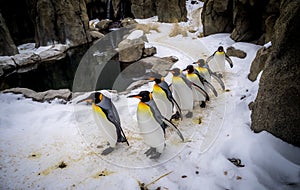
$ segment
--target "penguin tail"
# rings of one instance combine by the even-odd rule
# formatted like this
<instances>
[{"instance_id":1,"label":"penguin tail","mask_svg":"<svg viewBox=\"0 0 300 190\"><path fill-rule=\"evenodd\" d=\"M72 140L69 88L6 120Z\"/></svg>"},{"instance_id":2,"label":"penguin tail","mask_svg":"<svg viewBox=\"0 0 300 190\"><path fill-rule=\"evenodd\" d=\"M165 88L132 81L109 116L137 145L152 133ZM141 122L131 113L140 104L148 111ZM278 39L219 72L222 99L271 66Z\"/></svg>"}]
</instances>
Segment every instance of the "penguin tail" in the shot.
<instances>
[{"instance_id":1,"label":"penguin tail","mask_svg":"<svg viewBox=\"0 0 300 190\"><path fill-rule=\"evenodd\" d=\"M164 123L165 123L170 127L176 131L177 135L181 138L182 142L184 142L184 138L182 134L178 128L169 120L165 118L163 118Z\"/></svg>"}]
</instances>

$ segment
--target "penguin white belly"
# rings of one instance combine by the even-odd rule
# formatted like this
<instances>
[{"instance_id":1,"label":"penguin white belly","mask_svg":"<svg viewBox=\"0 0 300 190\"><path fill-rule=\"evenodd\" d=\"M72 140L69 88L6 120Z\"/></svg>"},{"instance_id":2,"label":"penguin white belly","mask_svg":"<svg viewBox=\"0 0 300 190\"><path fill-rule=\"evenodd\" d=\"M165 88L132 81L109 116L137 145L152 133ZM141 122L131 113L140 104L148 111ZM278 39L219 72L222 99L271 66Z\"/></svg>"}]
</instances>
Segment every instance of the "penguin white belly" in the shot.
<instances>
[{"instance_id":1,"label":"penguin white belly","mask_svg":"<svg viewBox=\"0 0 300 190\"><path fill-rule=\"evenodd\" d=\"M206 99L204 95L197 89L198 87L193 86L192 89L194 101L205 101ZM205 88L199 79L197 75L193 74L192 75L188 75L187 78L191 81L205 90Z\"/></svg>"},{"instance_id":2,"label":"penguin white belly","mask_svg":"<svg viewBox=\"0 0 300 190\"><path fill-rule=\"evenodd\" d=\"M102 109L96 106L93 106L93 110L94 118L96 122L97 126L99 126L102 134L105 139L110 145L111 147L115 147L117 142L117 134L115 125L109 121L106 117L105 113L102 110Z\"/></svg>"},{"instance_id":3,"label":"penguin white belly","mask_svg":"<svg viewBox=\"0 0 300 190\"><path fill-rule=\"evenodd\" d=\"M164 92L164 94L160 93L155 93L155 90L153 93L153 98L159 110L164 117L168 119L171 119L172 115L172 111L173 109L172 104L168 99L165 94Z\"/></svg>"},{"instance_id":4,"label":"penguin white belly","mask_svg":"<svg viewBox=\"0 0 300 190\"><path fill-rule=\"evenodd\" d=\"M204 76L205 79L209 82L211 82L211 74L210 76L209 72L207 68L196 67L198 68L196 68L199 73L203 76Z\"/></svg>"},{"instance_id":5,"label":"penguin white belly","mask_svg":"<svg viewBox=\"0 0 300 190\"><path fill-rule=\"evenodd\" d=\"M217 72L221 72L222 74L225 70L225 54L223 54L216 52L216 55L215 53L214 57L211 62L210 67L213 70L211 71Z\"/></svg>"},{"instance_id":6,"label":"penguin white belly","mask_svg":"<svg viewBox=\"0 0 300 190\"><path fill-rule=\"evenodd\" d=\"M137 117L138 123L140 130L141 136L143 137L145 144L146 144L151 147L156 148L156 151L162 153L164 149L165 145L165 139L163 130L159 124L157 122L153 116L153 115L150 109L147 105L140 105L138 106ZM142 104L144 103L139 103Z\"/></svg>"},{"instance_id":7,"label":"penguin white belly","mask_svg":"<svg viewBox=\"0 0 300 190\"><path fill-rule=\"evenodd\" d=\"M193 109L193 94L192 89L189 88L182 79L174 79L176 80L172 80L172 92L174 96L175 101L177 102L182 110L192 111Z\"/></svg>"}]
</instances>

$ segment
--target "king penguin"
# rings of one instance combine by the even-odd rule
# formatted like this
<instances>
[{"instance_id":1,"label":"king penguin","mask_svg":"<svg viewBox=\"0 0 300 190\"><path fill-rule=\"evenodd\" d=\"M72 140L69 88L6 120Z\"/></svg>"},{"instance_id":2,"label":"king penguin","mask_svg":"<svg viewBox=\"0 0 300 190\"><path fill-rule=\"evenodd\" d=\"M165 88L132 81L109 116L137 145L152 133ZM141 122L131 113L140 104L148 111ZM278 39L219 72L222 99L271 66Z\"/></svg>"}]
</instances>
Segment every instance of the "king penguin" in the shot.
<instances>
[{"instance_id":1,"label":"king penguin","mask_svg":"<svg viewBox=\"0 0 300 190\"><path fill-rule=\"evenodd\" d=\"M160 157L164 150L165 146L165 130L167 126L169 126L176 130L177 134L178 134L182 141L185 141L181 133L175 125L169 120L162 116L155 103L153 99L152 94L148 91L142 91L138 94L128 96L128 98L136 98L140 99L137 109L137 120L140 131L145 143L151 147L144 153L152 159L156 159Z\"/></svg>"},{"instance_id":2,"label":"king penguin","mask_svg":"<svg viewBox=\"0 0 300 190\"><path fill-rule=\"evenodd\" d=\"M158 73L148 73L150 81L154 81L156 83L153 85L153 89L152 93L154 101L155 101L158 108L163 116L168 119L177 119L181 118L182 119L181 109L180 107L174 98L168 84L164 81L164 77ZM176 105L176 109L177 111L173 116L173 110Z\"/></svg>"},{"instance_id":3,"label":"king penguin","mask_svg":"<svg viewBox=\"0 0 300 190\"><path fill-rule=\"evenodd\" d=\"M193 65L189 65L182 71L187 71L187 73L186 78L199 86L203 89L205 89L204 82L204 80L207 81L198 73L199 72L195 70ZM192 88L194 101L199 102L201 102L200 105L201 108L205 108L207 99L205 98L207 97L196 88L194 87Z\"/></svg>"},{"instance_id":4,"label":"king penguin","mask_svg":"<svg viewBox=\"0 0 300 190\"><path fill-rule=\"evenodd\" d=\"M210 67L214 72L223 73L225 70L225 59L228 62L231 68L233 67L233 63L231 59L229 57L225 52L223 48L223 46L219 46L217 50L212 55L207 58L206 63L208 64L210 62L212 62L208 65L210 65Z\"/></svg>"},{"instance_id":5,"label":"king penguin","mask_svg":"<svg viewBox=\"0 0 300 190\"><path fill-rule=\"evenodd\" d=\"M213 72L208 65L209 64L205 64L205 61L203 59L199 59L198 61L193 63L193 64L197 64L196 68L195 66L194 68L198 71L200 75L204 78L210 83L211 83L211 78L214 78L220 85L223 91L224 89L225 91L225 85L224 83L217 73Z\"/></svg>"},{"instance_id":6,"label":"king penguin","mask_svg":"<svg viewBox=\"0 0 300 190\"><path fill-rule=\"evenodd\" d=\"M102 133L109 145L109 147L102 152L102 155L106 155L112 152L116 146L117 142L126 142L129 147L129 144L123 131L121 127L120 119L117 110L111 100L111 99L99 92L95 92L91 94L86 98L77 102L78 103L85 101L90 102L92 102L92 108L95 120L97 125L99 126Z\"/></svg>"},{"instance_id":7,"label":"king penguin","mask_svg":"<svg viewBox=\"0 0 300 190\"><path fill-rule=\"evenodd\" d=\"M205 90L196 84L187 79L186 77L179 68L174 68L172 69L167 71L171 72L173 76L172 79L172 92L174 96L174 98L178 103L182 110L188 111L186 115L185 116L190 119L193 115L193 107L194 103L193 92L193 86L203 94L206 98L206 100L209 100L209 97Z\"/></svg>"}]
</instances>

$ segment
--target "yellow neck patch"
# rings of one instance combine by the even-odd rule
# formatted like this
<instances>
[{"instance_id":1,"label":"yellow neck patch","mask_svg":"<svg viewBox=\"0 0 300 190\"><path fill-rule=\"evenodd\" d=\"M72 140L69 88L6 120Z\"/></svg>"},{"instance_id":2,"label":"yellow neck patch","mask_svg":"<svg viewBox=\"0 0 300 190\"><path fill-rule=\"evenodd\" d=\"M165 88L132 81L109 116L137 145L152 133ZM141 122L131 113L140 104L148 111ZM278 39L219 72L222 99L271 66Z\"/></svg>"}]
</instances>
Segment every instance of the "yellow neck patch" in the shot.
<instances>
[{"instance_id":1,"label":"yellow neck patch","mask_svg":"<svg viewBox=\"0 0 300 190\"><path fill-rule=\"evenodd\" d=\"M143 102L139 102L138 107L138 112L145 113L146 112L150 112L151 113L150 107L145 103Z\"/></svg>"},{"instance_id":2,"label":"yellow neck patch","mask_svg":"<svg viewBox=\"0 0 300 190\"><path fill-rule=\"evenodd\" d=\"M164 93L163 89L157 84L154 84L153 89L153 93Z\"/></svg>"},{"instance_id":3,"label":"yellow neck patch","mask_svg":"<svg viewBox=\"0 0 300 190\"><path fill-rule=\"evenodd\" d=\"M107 116L106 115L100 107L93 103L92 104L92 108L94 112L105 118L107 118Z\"/></svg>"},{"instance_id":4,"label":"yellow neck patch","mask_svg":"<svg viewBox=\"0 0 300 190\"><path fill-rule=\"evenodd\" d=\"M216 54L219 55L224 55L226 53L217 51Z\"/></svg>"}]
</instances>

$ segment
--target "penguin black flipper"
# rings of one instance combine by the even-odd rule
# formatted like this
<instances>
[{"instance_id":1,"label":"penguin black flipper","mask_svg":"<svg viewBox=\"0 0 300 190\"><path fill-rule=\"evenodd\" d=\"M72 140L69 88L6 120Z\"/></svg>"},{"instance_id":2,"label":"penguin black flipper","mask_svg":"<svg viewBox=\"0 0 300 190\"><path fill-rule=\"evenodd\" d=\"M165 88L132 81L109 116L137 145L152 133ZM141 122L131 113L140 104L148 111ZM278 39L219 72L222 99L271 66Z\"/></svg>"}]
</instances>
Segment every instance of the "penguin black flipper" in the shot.
<instances>
[{"instance_id":1,"label":"penguin black flipper","mask_svg":"<svg viewBox=\"0 0 300 190\"><path fill-rule=\"evenodd\" d=\"M206 97L206 101L209 101L210 99L208 94L203 88L196 84L192 82L192 85L198 88L195 88L202 94Z\"/></svg>"},{"instance_id":2,"label":"penguin black flipper","mask_svg":"<svg viewBox=\"0 0 300 190\"><path fill-rule=\"evenodd\" d=\"M225 53L225 58L228 63L229 63L231 68L233 67L233 63L229 56Z\"/></svg>"},{"instance_id":3,"label":"penguin black flipper","mask_svg":"<svg viewBox=\"0 0 300 190\"><path fill-rule=\"evenodd\" d=\"M215 54L217 51L215 51L212 55L207 58L206 63L206 64L210 62L213 58Z\"/></svg>"},{"instance_id":4,"label":"penguin black flipper","mask_svg":"<svg viewBox=\"0 0 300 190\"><path fill-rule=\"evenodd\" d=\"M179 112L179 114L182 121L183 117L182 119L182 113L181 109L179 105L173 97L172 98L172 102L175 104L176 108Z\"/></svg>"},{"instance_id":5,"label":"penguin black flipper","mask_svg":"<svg viewBox=\"0 0 300 190\"><path fill-rule=\"evenodd\" d=\"M217 98L218 94L216 90L212 84L205 80L204 83L204 85L208 87L214 94Z\"/></svg>"},{"instance_id":6,"label":"penguin black flipper","mask_svg":"<svg viewBox=\"0 0 300 190\"><path fill-rule=\"evenodd\" d=\"M215 73L213 71L211 74L211 78L212 77L219 83L222 88L222 90L225 90L225 85L221 78Z\"/></svg>"},{"instance_id":7,"label":"penguin black flipper","mask_svg":"<svg viewBox=\"0 0 300 190\"><path fill-rule=\"evenodd\" d=\"M178 128L169 120L167 118L163 118L163 121L169 126L175 130L177 134L181 139L184 143L184 138L182 134Z\"/></svg>"},{"instance_id":8,"label":"penguin black flipper","mask_svg":"<svg viewBox=\"0 0 300 190\"><path fill-rule=\"evenodd\" d=\"M114 105L111 101L112 100L108 98L104 96L103 95L103 99L98 105L103 111L106 115L108 120L114 124L116 128L118 138L117 136L117 142L126 142L129 147L129 142L128 142L124 132L121 127L120 119L118 114L117 110Z\"/></svg>"},{"instance_id":9,"label":"penguin black flipper","mask_svg":"<svg viewBox=\"0 0 300 190\"><path fill-rule=\"evenodd\" d=\"M180 76L182 79L191 90L192 88L193 82L191 82L191 81L187 79L185 75L181 74Z\"/></svg>"}]
</instances>

